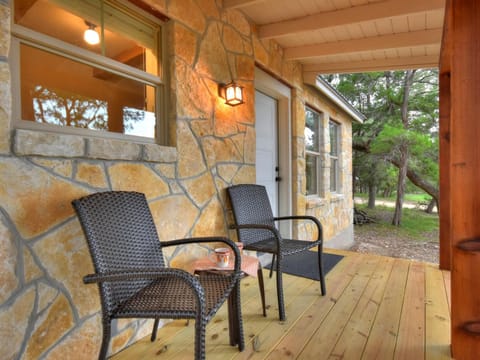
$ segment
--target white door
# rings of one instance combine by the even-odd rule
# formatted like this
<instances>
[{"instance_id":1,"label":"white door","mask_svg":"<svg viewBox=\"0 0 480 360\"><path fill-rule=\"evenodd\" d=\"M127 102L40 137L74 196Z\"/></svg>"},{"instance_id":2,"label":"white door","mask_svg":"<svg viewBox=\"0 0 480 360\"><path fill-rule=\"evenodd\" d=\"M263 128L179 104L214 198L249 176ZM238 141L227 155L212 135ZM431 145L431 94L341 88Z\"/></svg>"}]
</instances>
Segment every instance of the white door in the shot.
<instances>
[{"instance_id":1,"label":"white door","mask_svg":"<svg viewBox=\"0 0 480 360\"><path fill-rule=\"evenodd\" d=\"M265 186L267 190L274 215L278 216L278 187L277 183L278 169L278 136L277 132L278 114L278 104L277 100L258 91L255 92L255 101L256 123L255 127L256 133L256 183Z\"/></svg>"}]
</instances>

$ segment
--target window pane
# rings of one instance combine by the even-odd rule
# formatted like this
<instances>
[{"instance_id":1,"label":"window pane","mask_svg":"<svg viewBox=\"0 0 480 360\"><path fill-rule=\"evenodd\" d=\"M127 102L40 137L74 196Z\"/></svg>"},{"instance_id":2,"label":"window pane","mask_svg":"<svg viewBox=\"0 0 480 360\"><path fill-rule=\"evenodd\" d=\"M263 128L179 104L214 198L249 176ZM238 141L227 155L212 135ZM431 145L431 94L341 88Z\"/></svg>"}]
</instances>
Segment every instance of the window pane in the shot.
<instances>
[{"instance_id":1,"label":"window pane","mask_svg":"<svg viewBox=\"0 0 480 360\"><path fill-rule=\"evenodd\" d=\"M338 156L339 150L338 137L338 133L339 125L333 122L329 123L330 143L330 154L334 156Z\"/></svg>"},{"instance_id":2,"label":"window pane","mask_svg":"<svg viewBox=\"0 0 480 360\"><path fill-rule=\"evenodd\" d=\"M304 132L305 140L305 146L306 150L312 151L319 152L319 114L315 112L308 108L305 108L305 128Z\"/></svg>"},{"instance_id":3,"label":"window pane","mask_svg":"<svg viewBox=\"0 0 480 360\"><path fill-rule=\"evenodd\" d=\"M150 138L155 138L155 88L137 81L97 68L68 59L24 44L20 45L21 89L22 119L42 123L66 127L72 127L137 135Z\"/></svg>"},{"instance_id":4,"label":"window pane","mask_svg":"<svg viewBox=\"0 0 480 360\"><path fill-rule=\"evenodd\" d=\"M104 1L102 5L100 0L15 0L15 23L74 45L102 55L154 75L160 75L158 57L159 51L160 25L152 22L142 17L135 16L118 5L112 6L109 1ZM98 33L100 42L94 45L88 44L84 39L84 33L89 27Z\"/></svg>"},{"instance_id":5,"label":"window pane","mask_svg":"<svg viewBox=\"0 0 480 360\"><path fill-rule=\"evenodd\" d=\"M317 171L318 167L317 165L318 157L306 154L306 187L307 195L317 194L317 185L318 187L317 180Z\"/></svg>"},{"instance_id":6,"label":"window pane","mask_svg":"<svg viewBox=\"0 0 480 360\"><path fill-rule=\"evenodd\" d=\"M338 189L338 159L334 158L331 158L330 178L330 191L332 192L336 192Z\"/></svg>"}]
</instances>

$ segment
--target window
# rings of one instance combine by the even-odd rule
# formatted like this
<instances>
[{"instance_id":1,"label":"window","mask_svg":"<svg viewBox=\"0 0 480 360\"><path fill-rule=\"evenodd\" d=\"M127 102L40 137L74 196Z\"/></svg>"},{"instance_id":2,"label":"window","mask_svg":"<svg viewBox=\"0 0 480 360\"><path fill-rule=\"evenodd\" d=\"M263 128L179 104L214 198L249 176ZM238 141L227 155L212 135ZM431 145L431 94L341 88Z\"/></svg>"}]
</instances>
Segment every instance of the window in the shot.
<instances>
[{"instance_id":1,"label":"window","mask_svg":"<svg viewBox=\"0 0 480 360\"><path fill-rule=\"evenodd\" d=\"M340 125L333 121L329 121L330 147L330 192L340 192L339 177L339 165L340 143Z\"/></svg>"},{"instance_id":2,"label":"window","mask_svg":"<svg viewBox=\"0 0 480 360\"><path fill-rule=\"evenodd\" d=\"M304 133L306 157L306 187L307 195L312 195L319 194L319 188L320 166L321 162L320 155L321 136L320 117L319 113L307 107L305 110L305 126Z\"/></svg>"},{"instance_id":3,"label":"window","mask_svg":"<svg viewBox=\"0 0 480 360\"><path fill-rule=\"evenodd\" d=\"M13 75L19 101L15 104L17 127L102 136L135 136L138 140L148 142L160 142L163 135L160 126L164 111L163 107L164 87L161 52L162 24L160 20L133 7L126 2L105 0L15 0L14 5L14 24L12 30L12 50L15 65ZM98 44L89 44L84 38L84 33L89 28L98 34Z\"/></svg>"}]
</instances>

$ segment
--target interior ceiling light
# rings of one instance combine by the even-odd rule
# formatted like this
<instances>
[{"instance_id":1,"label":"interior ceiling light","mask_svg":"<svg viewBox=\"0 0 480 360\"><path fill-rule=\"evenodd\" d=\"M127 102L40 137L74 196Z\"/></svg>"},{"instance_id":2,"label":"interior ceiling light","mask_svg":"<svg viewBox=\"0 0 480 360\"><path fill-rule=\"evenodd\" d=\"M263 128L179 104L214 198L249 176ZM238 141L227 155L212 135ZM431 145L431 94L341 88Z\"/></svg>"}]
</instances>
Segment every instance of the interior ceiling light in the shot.
<instances>
[{"instance_id":1,"label":"interior ceiling light","mask_svg":"<svg viewBox=\"0 0 480 360\"><path fill-rule=\"evenodd\" d=\"M89 27L85 30L84 35L84 41L91 45L96 45L100 43L100 38L98 32L94 29L97 27L93 24L85 20L85 24Z\"/></svg>"}]
</instances>

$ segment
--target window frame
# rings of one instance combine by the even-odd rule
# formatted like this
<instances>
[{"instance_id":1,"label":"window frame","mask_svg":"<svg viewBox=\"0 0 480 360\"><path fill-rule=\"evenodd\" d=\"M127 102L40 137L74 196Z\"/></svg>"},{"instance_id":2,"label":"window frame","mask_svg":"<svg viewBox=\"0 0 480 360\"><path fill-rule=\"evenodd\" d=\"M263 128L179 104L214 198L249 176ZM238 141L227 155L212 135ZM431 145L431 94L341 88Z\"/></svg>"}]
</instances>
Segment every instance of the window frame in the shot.
<instances>
[{"instance_id":1,"label":"window frame","mask_svg":"<svg viewBox=\"0 0 480 360\"><path fill-rule=\"evenodd\" d=\"M340 166L341 142L341 124L334 120L330 118L329 123L330 151L329 153L330 165L330 192L333 193L337 193L337 194L341 192L340 170ZM336 143L335 149L333 148L332 139L332 127L335 128L335 134L336 138L335 145Z\"/></svg>"},{"instance_id":2,"label":"window frame","mask_svg":"<svg viewBox=\"0 0 480 360\"><path fill-rule=\"evenodd\" d=\"M73 45L58 39L14 23L13 16L11 18L11 76L13 97L12 108L13 128L72 135L137 142L142 143L164 145L168 145L168 131L166 102L168 83L165 71L168 67L166 62L167 58L165 49L166 39L165 21L154 16L135 6L123 1L119 3L135 14L138 14L151 20L158 24L160 28L158 59L159 63L159 75L157 76L122 63L104 56ZM107 71L142 84L154 87L156 93L155 98L156 134L155 138L150 138L107 131L98 131L82 128L66 127L34 122L22 119L21 103L20 60L20 48L22 43L28 46L101 70ZM14 1L11 5L12 15L14 10Z\"/></svg>"},{"instance_id":3,"label":"window frame","mask_svg":"<svg viewBox=\"0 0 480 360\"><path fill-rule=\"evenodd\" d=\"M308 110L318 116L317 122L317 126L318 134L317 133L318 142L316 151L308 150L305 142L305 175L306 197L322 197L324 194L321 184L323 183L322 178L322 151L324 146L323 141L323 122L324 116L323 112L319 111L308 105L305 105L305 129L306 127L306 114ZM309 156L315 158L316 168L315 191L309 192L307 185L308 174L307 173L307 157Z\"/></svg>"}]
</instances>

